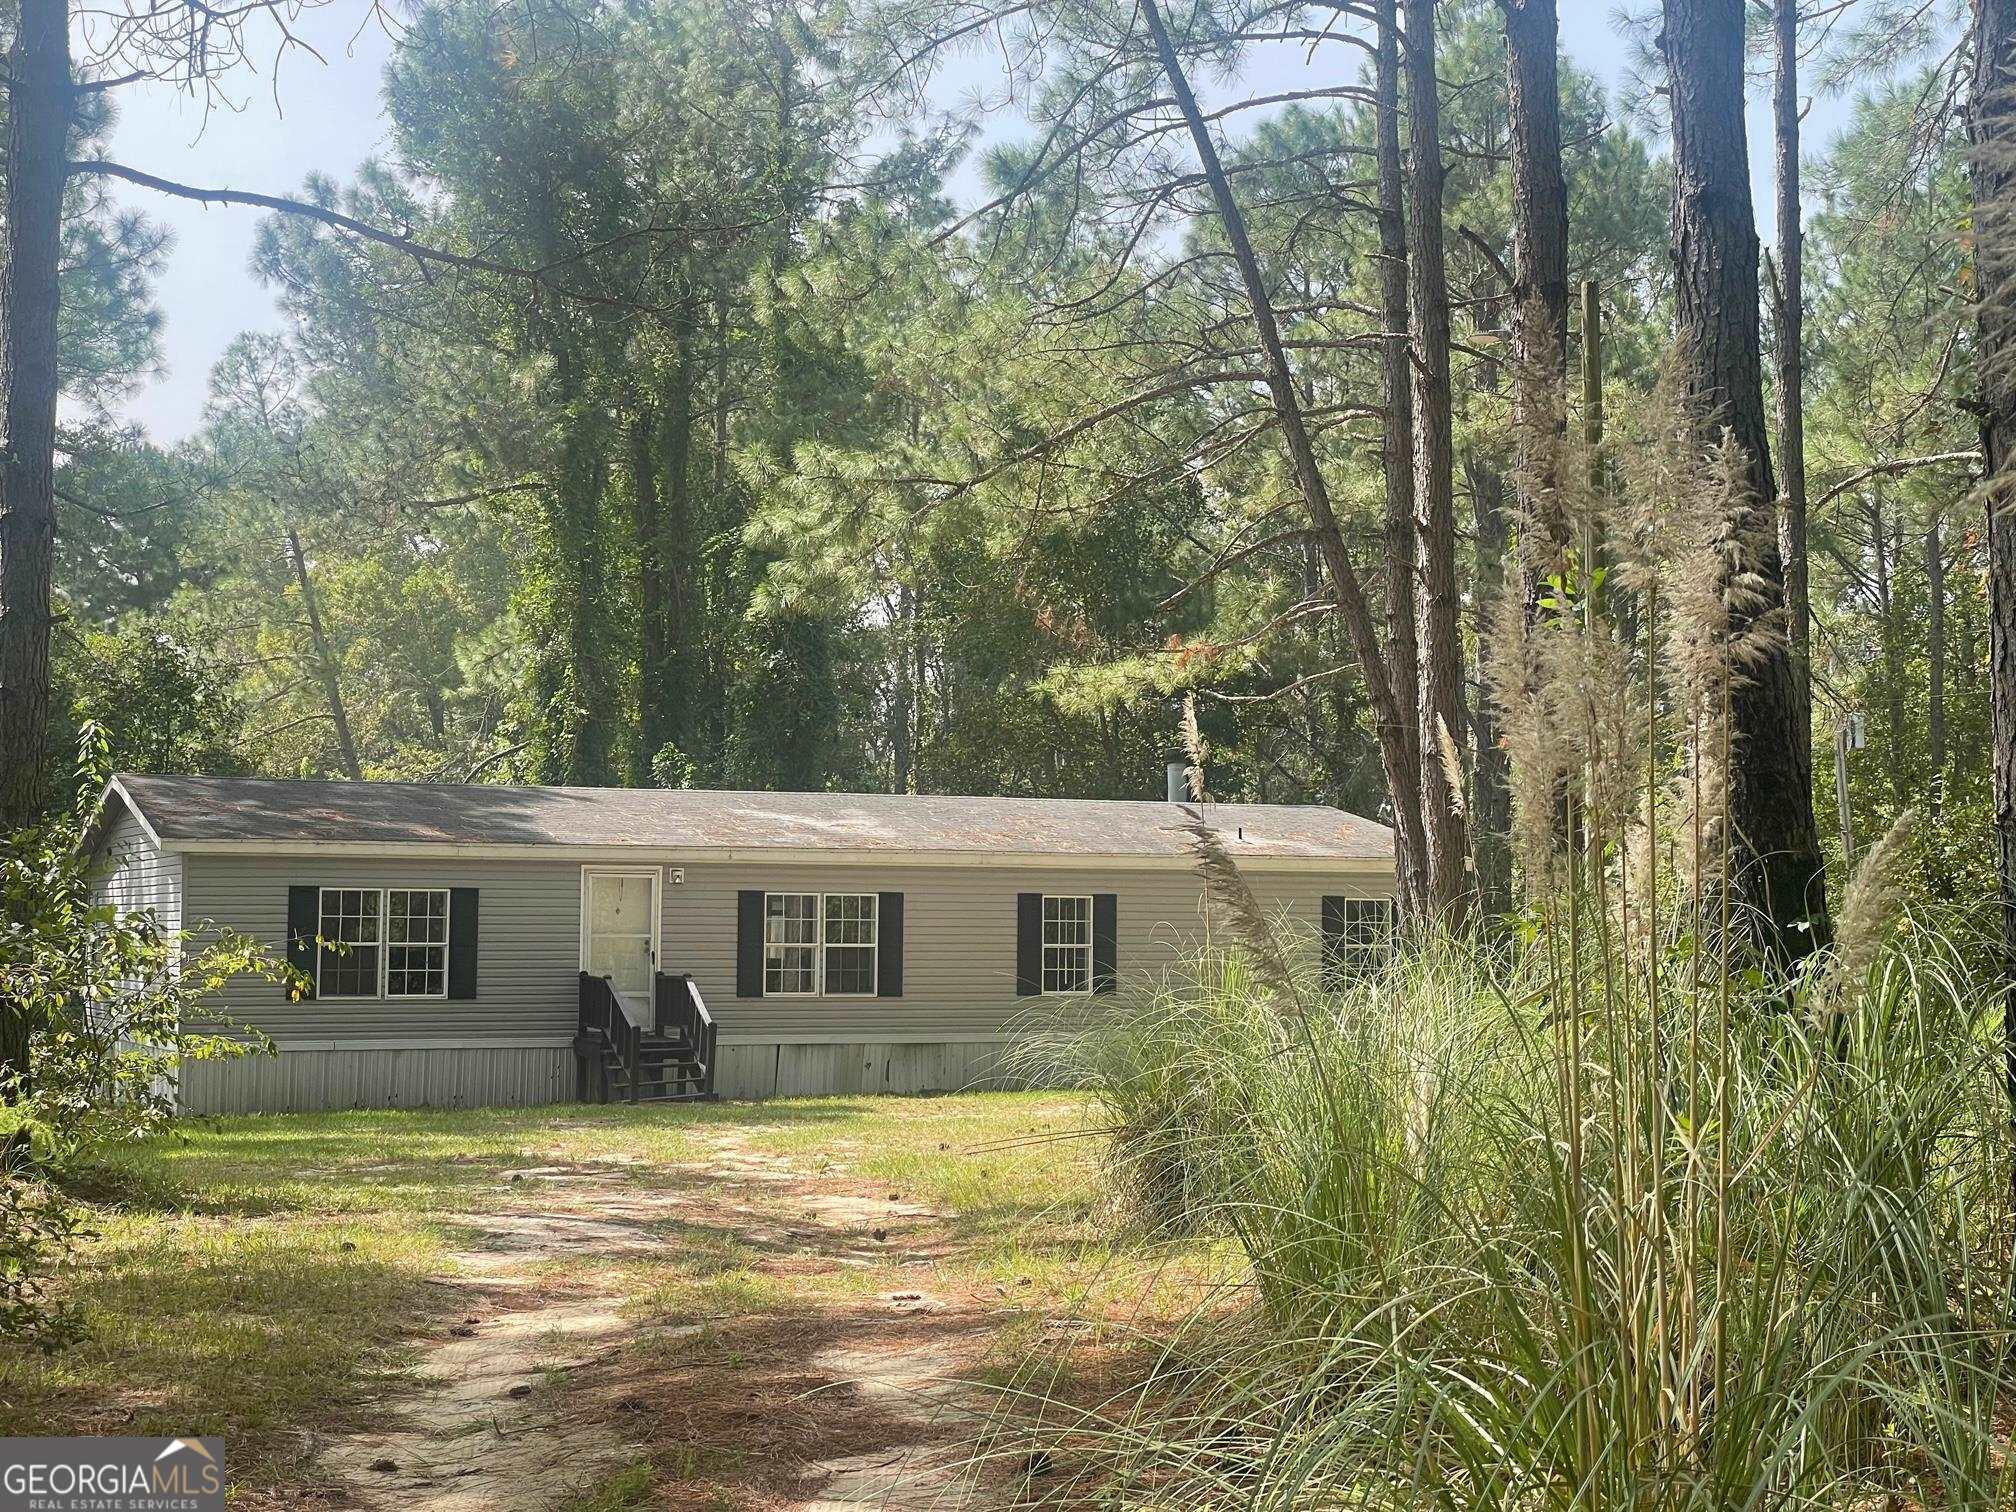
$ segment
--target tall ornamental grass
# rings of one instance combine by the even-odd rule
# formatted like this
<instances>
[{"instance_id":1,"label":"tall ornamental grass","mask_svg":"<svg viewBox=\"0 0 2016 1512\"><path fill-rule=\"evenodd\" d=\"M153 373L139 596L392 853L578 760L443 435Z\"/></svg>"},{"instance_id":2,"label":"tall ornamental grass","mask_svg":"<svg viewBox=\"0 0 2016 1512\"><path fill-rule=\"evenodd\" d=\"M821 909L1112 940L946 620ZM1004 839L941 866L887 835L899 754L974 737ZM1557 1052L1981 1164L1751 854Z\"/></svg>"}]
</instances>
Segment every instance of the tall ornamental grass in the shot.
<instances>
[{"instance_id":1,"label":"tall ornamental grass","mask_svg":"<svg viewBox=\"0 0 2016 1512\"><path fill-rule=\"evenodd\" d=\"M1906 909L1899 889L1909 818L1866 855L1836 906L1832 945L1793 967L1737 912L1722 777L1735 760L1729 697L1774 621L1737 612L1751 583L1733 452L1696 447L1691 424L1633 437L1623 500L1557 481L1598 475L1587 457L1558 455L1551 475L1569 539L1610 543L1600 572L1569 550L1544 567L1545 601L1505 614L1492 679L1514 759L1515 836L1527 904L1507 939L1417 936L1387 970L1325 984L1308 941L1261 917L1200 806L1192 832L1212 901L1210 938L1189 968L1093 1028L1032 1043L1023 1054L1088 1082L1111 1124L1114 1192L1145 1225L1235 1239L1250 1283L1237 1303L1206 1308L1165 1349L1147 1387L1087 1415L1069 1441L1115 1506L1565 1508L2011 1507L2016 1495L2007 1449L2012 1392L2008 1117L1999 1086L1998 1002L1956 941Z\"/></svg>"}]
</instances>

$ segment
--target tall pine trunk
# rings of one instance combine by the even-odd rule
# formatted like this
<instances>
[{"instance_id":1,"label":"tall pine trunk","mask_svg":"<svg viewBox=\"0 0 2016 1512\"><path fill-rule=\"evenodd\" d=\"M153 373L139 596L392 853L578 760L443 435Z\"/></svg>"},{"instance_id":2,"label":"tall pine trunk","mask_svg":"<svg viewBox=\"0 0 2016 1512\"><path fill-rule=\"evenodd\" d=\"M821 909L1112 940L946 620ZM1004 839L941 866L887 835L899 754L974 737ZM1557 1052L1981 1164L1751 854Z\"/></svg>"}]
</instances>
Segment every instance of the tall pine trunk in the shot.
<instances>
[{"instance_id":1,"label":"tall pine trunk","mask_svg":"<svg viewBox=\"0 0 2016 1512\"><path fill-rule=\"evenodd\" d=\"M669 739L663 688L668 649L664 611L668 596L657 450L658 413L649 403L634 404L628 425L629 461L636 545L639 646L638 687L639 739L631 764L633 785L650 784L654 759Z\"/></svg>"},{"instance_id":2,"label":"tall pine trunk","mask_svg":"<svg viewBox=\"0 0 2016 1512\"><path fill-rule=\"evenodd\" d=\"M1558 16L1554 0L1502 0L1507 44L1507 86L1511 180L1511 287L1513 418L1519 592L1529 618L1539 612L1546 582L1562 573L1574 531L1559 505L1559 479L1555 476L1565 409L1569 304L1567 190L1562 162L1558 62ZM1502 891L1509 901L1509 881L1501 888L1494 872L1509 869L1511 809L1504 753L1480 751L1475 844L1487 899ZM1502 500L1489 512L1480 498L1477 507L1481 580L1484 552L1504 549L1506 533ZM1488 606L1479 613L1480 667L1482 640L1489 617ZM1481 767L1488 759L1494 768L1488 785Z\"/></svg>"},{"instance_id":3,"label":"tall pine trunk","mask_svg":"<svg viewBox=\"0 0 2016 1512\"><path fill-rule=\"evenodd\" d=\"M0 833L36 818L45 799L50 710L55 428L59 383L57 328L66 146L71 100L68 16L65 0L18 0L13 46L9 48L4 265L0 265L0 398L4 398L4 434L0 434ZM18 1063L7 1035L0 1027L0 1075Z\"/></svg>"},{"instance_id":4,"label":"tall pine trunk","mask_svg":"<svg viewBox=\"0 0 2016 1512\"><path fill-rule=\"evenodd\" d=\"M2003 951L2005 1081L2011 1107L2011 1190L2016 1194L2016 514L2011 511L2016 498L2016 0L1976 0L1973 25L1973 72L1969 122L1972 146L1979 419L1987 506L1990 698L1992 715L1992 784Z\"/></svg>"},{"instance_id":5,"label":"tall pine trunk","mask_svg":"<svg viewBox=\"0 0 2016 1512\"><path fill-rule=\"evenodd\" d=\"M1435 0L1406 0L1403 66L1408 112L1409 270L1415 442L1414 503L1418 548L1417 609L1420 679L1420 778L1423 834L1426 841L1430 919L1455 930L1467 921L1472 895L1458 742L1464 729L1461 635L1455 557L1450 306L1446 277L1442 196L1444 179L1436 71Z\"/></svg>"},{"instance_id":6,"label":"tall pine trunk","mask_svg":"<svg viewBox=\"0 0 2016 1512\"><path fill-rule=\"evenodd\" d=\"M1409 333L1409 286L1404 173L1400 139L1401 73L1397 0L1378 0L1375 61L1377 178L1383 342L1381 352L1382 401L1385 411L1382 445L1384 496L1384 615L1388 664L1391 672L1402 762L1419 771L1420 721L1418 652L1415 619L1417 561L1414 523L1412 378ZM1396 877L1407 915L1420 918L1429 906L1426 855L1415 823L1395 823Z\"/></svg>"},{"instance_id":7,"label":"tall pine trunk","mask_svg":"<svg viewBox=\"0 0 2016 1512\"><path fill-rule=\"evenodd\" d=\"M1504 464L1506 452L1499 439L1472 420L1461 462L1465 486L1471 500L1476 559L1471 598L1471 631L1474 642L1473 686L1482 689L1496 654L1494 642L1499 606L1506 591L1512 552L1513 511ZM1471 846L1475 857L1478 904L1486 924L1501 922L1513 907L1511 831L1510 761L1494 700L1480 693L1472 705L1472 756L1469 810ZM1473 368L1475 391L1495 408L1503 380L1502 364L1484 347ZM1472 302L1474 323L1479 333L1499 332L1506 318L1506 300L1488 295Z\"/></svg>"},{"instance_id":8,"label":"tall pine trunk","mask_svg":"<svg viewBox=\"0 0 2016 1512\"><path fill-rule=\"evenodd\" d=\"M1811 771L1810 597L1807 528L1807 495L1803 427L1803 232L1800 213L1800 115L1798 101L1798 0L1772 0L1775 71L1773 96L1778 286L1775 365L1778 457L1783 476L1778 525L1785 589L1787 630L1797 691L1796 725L1799 748Z\"/></svg>"},{"instance_id":9,"label":"tall pine trunk","mask_svg":"<svg viewBox=\"0 0 2016 1512\"><path fill-rule=\"evenodd\" d=\"M561 728L567 782L598 787L615 781L617 703L609 661L610 651L606 606L611 585L608 581L601 506L610 468L604 451L601 419L583 403L575 406L559 469L560 512L565 591L572 601L560 609L566 636L567 693Z\"/></svg>"},{"instance_id":10,"label":"tall pine trunk","mask_svg":"<svg viewBox=\"0 0 2016 1512\"><path fill-rule=\"evenodd\" d=\"M553 363L553 400L561 433L553 479L540 519L536 602L539 614L532 684L535 701L533 774L542 783L602 786L616 780L614 726L618 713L609 666L606 604L611 586L606 580L602 502L608 474L602 407L589 392L580 357L564 333L547 331Z\"/></svg>"},{"instance_id":11,"label":"tall pine trunk","mask_svg":"<svg viewBox=\"0 0 2016 1512\"><path fill-rule=\"evenodd\" d=\"M908 793L912 786L914 739L916 712L915 683L912 676L913 652L918 630L915 598L908 584L898 583L892 628L894 645L889 715L889 733L892 760L891 789L897 793Z\"/></svg>"},{"instance_id":12,"label":"tall pine trunk","mask_svg":"<svg viewBox=\"0 0 2016 1512\"><path fill-rule=\"evenodd\" d=\"M296 580L316 672L336 738L340 766L349 781L362 781L363 776L346 704L342 692L339 668L321 616L319 601L297 529L289 524L286 533L287 556Z\"/></svg>"},{"instance_id":13,"label":"tall pine trunk","mask_svg":"<svg viewBox=\"0 0 2016 1512\"><path fill-rule=\"evenodd\" d=\"M696 766L712 781L719 782L726 770L730 732L729 687L733 653L732 635L743 608L736 601L734 569L736 553L725 544L739 525L739 505L730 492L728 461L732 391L731 319L725 292L714 300L709 405L708 495L704 508L704 537L708 542L705 582L695 593L700 610L695 633L704 633L702 716L694 721L702 751L695 756Z\"/></svg>"},{"instance_id":14,"label":"tall pine trunk","mask_svg":"<svg viewBox=\"0 0 2016 1512\"><path fill-rule=\"evenodd\" d=\"M641 612L639 706L641 739L638 763L648 778L658 757L670 746L691 761L695 741L691 730L694 659L690 640L692 575L690 538L693 368L689 334L683 323L676 335L672 367L658 404L640 414L631 444L638 510L640 608Z\"/></svg>"},{"instance_id":15,"label":"tall pine trunk","mask_svg":"<svg viewBox=\"0 0 2016 1512\"><path fill-rule=\"evenodd\" d=\"M1716 434L1726 430L1745 455L1745 485L1727 529L1744 544L1742 567L1722 584L1734 635L1743 636L1761 623L1783 622L1784 584L1762 388L1759 315L1759 247L1750 192L1744 113L1743 0L1665 0L1660 44L1667 66L1674 141L1672 236L1679 345L1691 396ZM1779 633L1746 662L1731 696L1730 727L1737 753L1727 774L1733 899L1764 951L1784 962L1796 961L1830 938L1823 871L1813 812L1810 759L1800 744L1799 692L1789 643Z\"/></svg>"},{"instance_id":16,"label":"tall pine trunk","mask_svg":"<svg viewBox=\"0 0 2016 1512\"><path fill-rule=\"evenodd\" d=\"M690 763L696 741L694 704L701 659L695 639L697 616L693 537L693 435L695 419L695 364L690 330L682 324L679 334L674 371L661 416L663 496L661 551L666 587L662 629L666 660L661 672L661 720L666 740L676 745Z\"/></svg>"},{"instance_id":17,"label":"tall pine trunk","mask_svg":"<svg viewBox=\"0 0 2016 1512\"><path fill-rule=\"evenodd\" d=\"M1556 495L1549 462L1558 454L1554 436L1540 434L1562 423L1569 312L1567 191L1562 163L1558 71L1558 20L1554 0L1503 0L1507 40L1512 208L1513 427L1519 451L1517 477L1524 602L1536 606L1544 582L1559 571L1572 530L1552 502Z\"/></svg>"},{"instance_id":18,"label":"tall pine trunk","mask_svg":"<svg viewBox=\"0 0 2016 1512\"><path fill-rule=\"evenodd\" d=\"M1509 756L1501 744L1497 710L1489 698L1479 696L1473 713L1474 759L1471 781L1471 839L1476 853L1478 901L1486 920L1503 918L1513 907L1510 835L1511 811ZM1473 632L1476 643L1477 682L1480 688L1492 654L1496 602L1506 589L1506 560L1510 550L1510 525L1505 477L1490 461L1473 454L1465 460L1466 481L1472 499L1477 555L1477 576L1473 598Z\"/></svg>"},{"instance_id":19,"label":"tall pine trunk","mask_svg":"<svg viewBox=\"0 0 2016 1512\"><path fill-rule=\"evenodd\" d=\"M1402 844L1420 847L1425 780L1420 763L1410 763L1402 734L1387 652L1331 503L1328 485L1316 455L1270 293L1246 229L1244 216L1156 0L1142 0L1141 11L1172 93L1183 116L1241 280L1265 366L1270 399L1288 456L1312 519L1313 530L1372 705L1397 830L1407 832Z\"/></svg>"},{"instance_id":20,"label":"tall pine trunk","mask_svg":"<svg viewBox=\"0 0 2016 1512\"><path fill-rule=\"evenodd\" d=\"M0 264L0 467L0 836L38 817L45 799L49 720L54 534L54 443L59 381L57 334L65 148L70 106L68 18L65 0L19 0L9 55L4 264ZM9 1101L27 1086L32 1023L19 1003L0 994L0 1101Z\"/></svg>"},{"instance_id":21,"label":"tall pine trunk","mask_svg":"<svg viewBox=\"0 0 2016 1512\"><path fill-rule=\"evenodd\" d=\"M1902 647L1896 584L1898 563L1892 549L1891 527L1880 489L1873 489L1865 501L1865 514L1870 527L1873 583L1880 618L1879 645L1884 674L1885 738L1885 766L1894 810L1900 811L1909 803L1905 783L1905 726Z\"/></svg>"}]
</instances>

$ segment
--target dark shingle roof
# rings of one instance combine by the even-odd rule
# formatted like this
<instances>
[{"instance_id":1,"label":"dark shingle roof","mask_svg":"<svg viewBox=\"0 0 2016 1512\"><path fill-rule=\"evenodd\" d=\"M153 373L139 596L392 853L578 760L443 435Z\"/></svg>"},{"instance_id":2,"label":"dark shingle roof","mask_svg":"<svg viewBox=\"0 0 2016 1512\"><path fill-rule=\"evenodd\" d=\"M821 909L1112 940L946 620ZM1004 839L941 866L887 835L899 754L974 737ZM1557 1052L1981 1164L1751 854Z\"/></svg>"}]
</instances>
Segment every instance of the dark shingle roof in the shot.
<instances>
[{"instance_id":1,"label":"dark shingle roof","mask_svg":"<svg viewBox=\"0 0 2016 1512\"><path fill-rule=\"evenodd\" d=\"M163 843L218 841L549 846L579 848L634 846L667 849L763 849L1176 857L1185 856L1185 807L1166 802L318 781L135 775L117 779ZM1204 810L1238 857L1385 862L1393 853L1389 829L1333 807L1215 803Z\"/></svg>"}]
</instances>

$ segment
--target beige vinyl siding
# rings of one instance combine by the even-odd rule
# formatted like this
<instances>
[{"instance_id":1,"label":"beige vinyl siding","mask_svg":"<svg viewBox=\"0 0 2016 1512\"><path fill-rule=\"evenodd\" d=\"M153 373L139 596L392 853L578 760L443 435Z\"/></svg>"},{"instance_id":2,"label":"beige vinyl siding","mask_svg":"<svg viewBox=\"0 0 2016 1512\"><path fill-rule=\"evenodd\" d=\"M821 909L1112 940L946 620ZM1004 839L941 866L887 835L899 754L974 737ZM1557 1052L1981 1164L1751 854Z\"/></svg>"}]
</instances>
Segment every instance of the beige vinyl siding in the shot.
<instances>
[{"instance_id":1,"label":"beige vinyl siding","mask_svg":"<svg viewBox=\"0 0 2016 1512\"><path fill-rule=\"evenodd\" d=\"M663 867L660 970L693 974L726 1042L906 1043L996 1040L1032 1007L1016 997L1016 894L1117 894L1117 963L1122 993L1178 963L1203 930L1202 897L1194 874L1184 865L1150 868L817 865L726 862ZM289 886L479 888L479 996L469 1001L351 1000L288 1003L275 985L241 978L219 995L223 1012L305 1050L370 1040L388 1048L429 1042L476 1044L571 1037L576 1027L582 863L564 860L299 858L193 853L184 858L188 915L242 931L284 953ZM744 889L784 892L901 892L905 895L904 994L901 998L736 998L737 893ZM1390 870L1344 863L1333 873L1249 868L1247 875L1268 912L1284 914L1313 943L1323 895L1389 896ZM1093 1010L1111 998L1079 1000Z\"/></svg>"},{"instance_id":2,"label":"beige vinyl siding","mask_svg":"<svg viewBox=\"0 0 2016 1512\"><path fill-rule=\"evenodd\" d=\"M338 1041L373 1040L387 1046L427 1040L475 1045L530 1038L571 1039L577 1025L580 866L562 861L278 857L193 853L184 857L189 916L240 931L266 943L277 957L285 954L289 886L480 889L477 997L465 1000L362 999L286 1002L283 987L251 978L234 979L218 997L223 1013L281 1040Z\"/></svg>"},{"instance_id":3,"label":"beige vinyl siding","mask_svg":"<svg viewBox=\"0 0 2016 1512\"><path fill-rule=\"evenodd\" d=\"M1195 874L1182 864L1161 868L904 867L735 864L684 867L684 884L666 887L662 970L692 972L726 1039L924 1040L998 1037L1029 1011L1033 1001L1016 998L1016 896L1023 891L1063 895L1116 893L1117 961L1121 993L1176 965L1203 932L1202 896ZM783 892L902 892L906 898L903 998L736 998L736 893L744 888ZM1248 869L1248 878L1269 915L1284 914L1313 942L1323 895L1390 896L1390 871L1346 867L1333 875Z\"/></svg>"},{"instance_id":4,"label":"beige vinyl siding","mask_svg":"<svg viewBox=\"0 0 2016 1512\"><path fill-rule=\"evenodd\" d=\"M128 912L151 910L163 931L172 932L182 928L184 857L159 850L132 812L124 811L111 826L102 847L96 895Z\"/></svg>"}]
</instances>

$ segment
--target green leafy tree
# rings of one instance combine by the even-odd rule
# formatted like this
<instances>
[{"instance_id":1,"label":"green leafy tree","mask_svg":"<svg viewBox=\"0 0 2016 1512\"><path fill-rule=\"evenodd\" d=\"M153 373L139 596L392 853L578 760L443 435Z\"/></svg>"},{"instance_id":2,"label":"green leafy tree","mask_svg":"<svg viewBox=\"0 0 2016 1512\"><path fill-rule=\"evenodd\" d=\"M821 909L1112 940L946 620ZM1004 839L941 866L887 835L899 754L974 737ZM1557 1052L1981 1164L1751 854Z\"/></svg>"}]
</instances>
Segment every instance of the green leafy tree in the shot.
<instances>
[{"instance_id":1,"label":"green leafy tree","mask_svg":"<svg viewBox=\"0 0 2016 1512\"><path fill-rule=\"evenodd\" d=\"M216 930L165 931L151 910L108 892L86 844L92 812L88 800L68 815L0 838L0 1033L0 1302L0 1333L53 1349L77 1338L81 1320L44 1286L83 1231L78 1216L60 1194L60 1177L105 1144L157 1136L174 1113L176 1080L181 1064L270 1050L268 1041L219 1019L206 1000L227 978L244 974L291 981L291 971L252 940ZM94 794L102 785L107 748L99 731L86 728L80 787Z\"/></svg>"},{"instance_id":2,"label":"green leafy tree","mask_svg":"<svg viewBox=\"0 0 2016 1512\"><path fill-rule=\"evenodd\" d=\"M1924 113L1939 76L1915 72L1867 93L1816 175L1822 205L1807 230L1809 309L1808 461L1813 493L1816 766L1839 780L1816 783L1824 827L1836 849L1867 847L1908 808L1919 813L1914 839L1920 884L1935 897L1973 900L1991 896L1991 858L1977 841L1989 819L1985 584L1981 542L1968 501L1978 464L1972 425L1957 399L1973 387L1965 241L1970 193L1957 123ZM1833 737L1850 716L1860 716L1866 746L1837 753Z\"/></svg>"}]
</instances>

